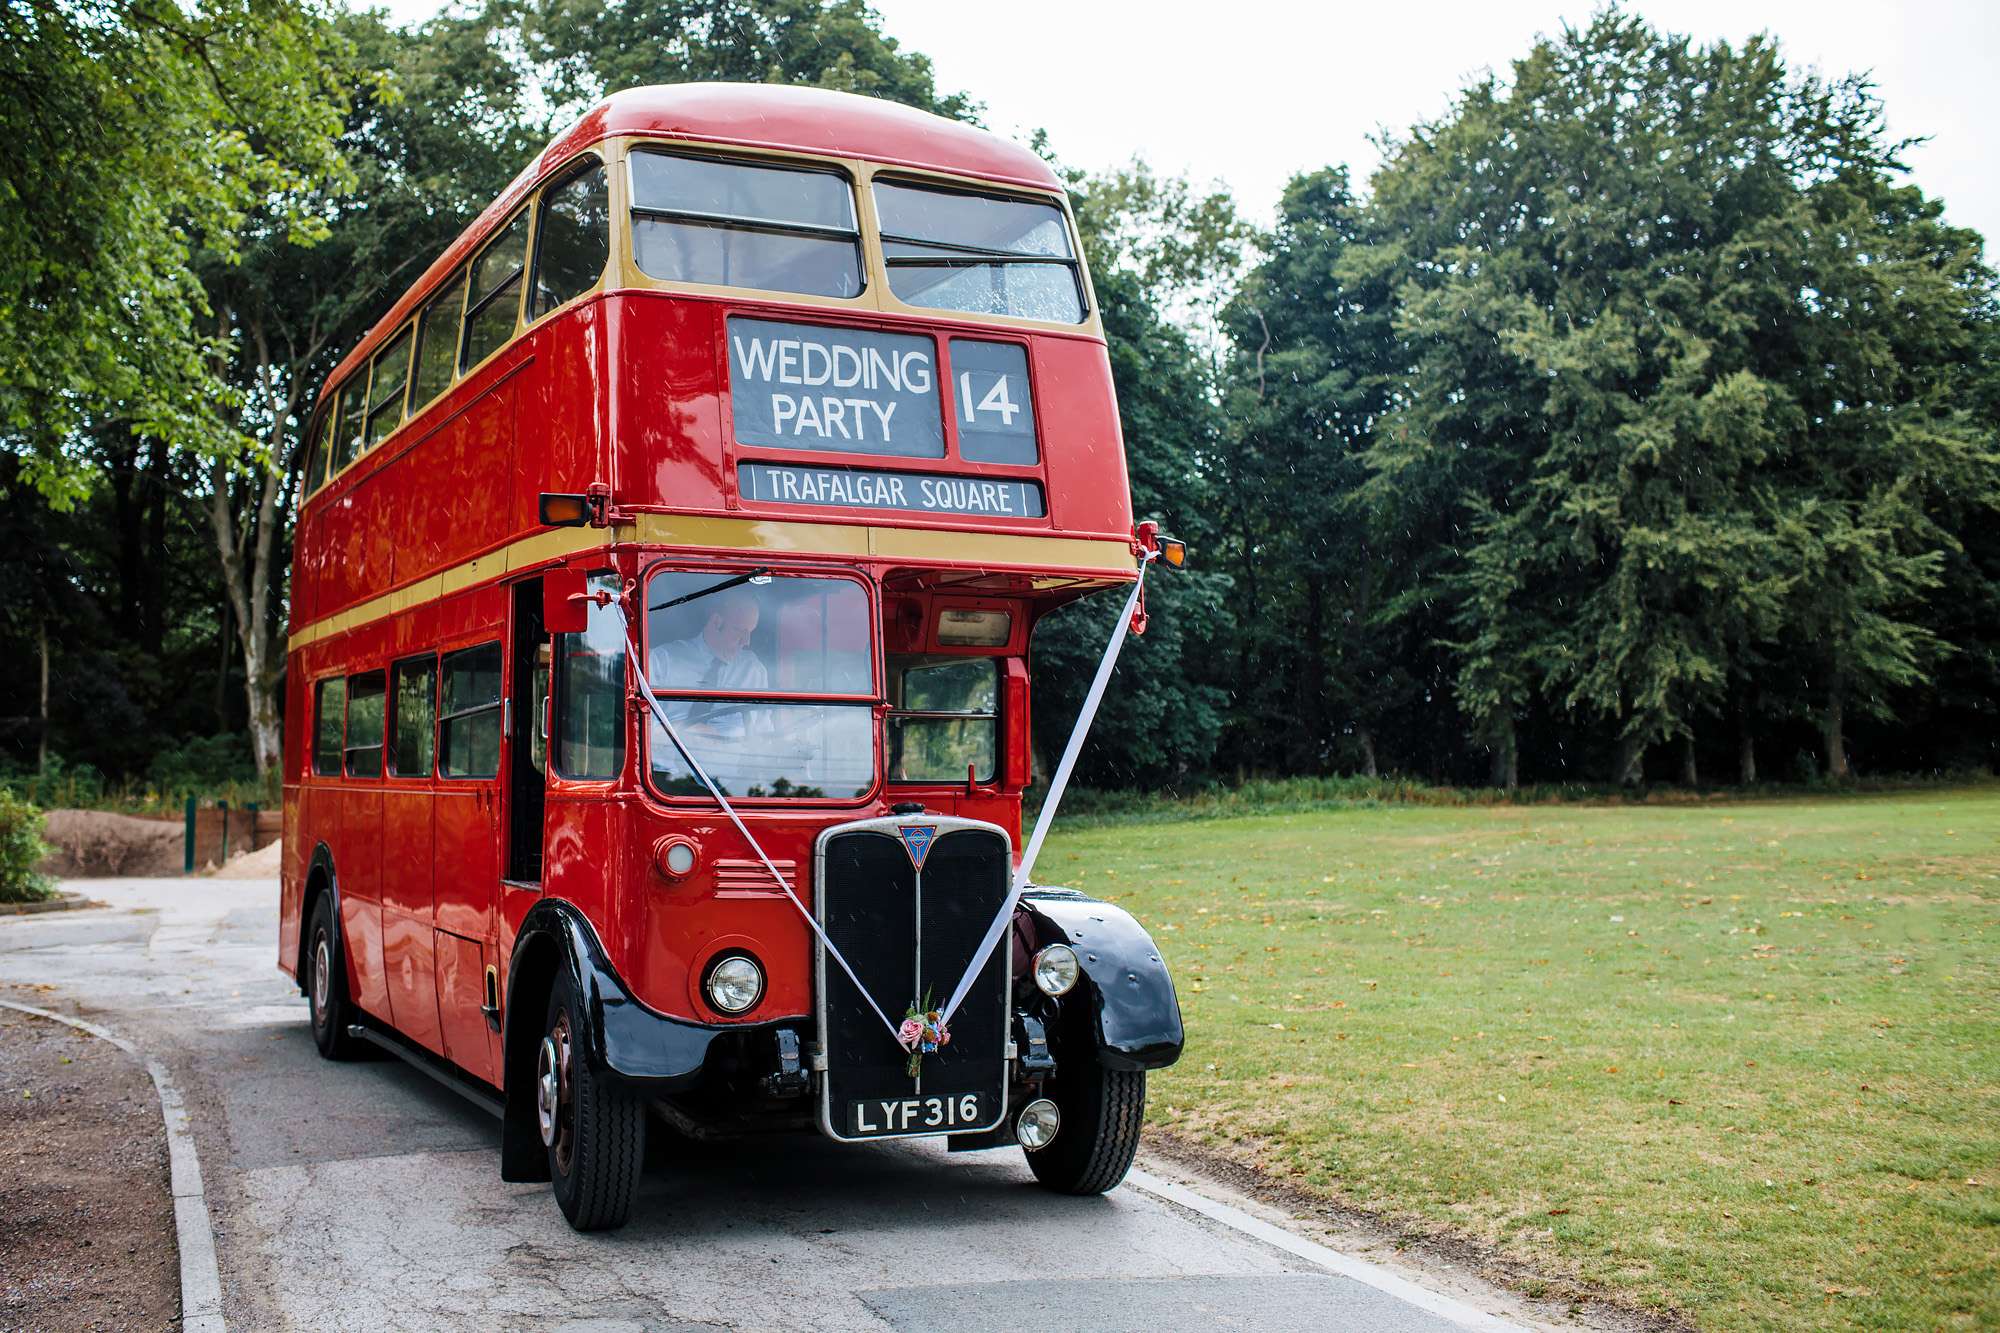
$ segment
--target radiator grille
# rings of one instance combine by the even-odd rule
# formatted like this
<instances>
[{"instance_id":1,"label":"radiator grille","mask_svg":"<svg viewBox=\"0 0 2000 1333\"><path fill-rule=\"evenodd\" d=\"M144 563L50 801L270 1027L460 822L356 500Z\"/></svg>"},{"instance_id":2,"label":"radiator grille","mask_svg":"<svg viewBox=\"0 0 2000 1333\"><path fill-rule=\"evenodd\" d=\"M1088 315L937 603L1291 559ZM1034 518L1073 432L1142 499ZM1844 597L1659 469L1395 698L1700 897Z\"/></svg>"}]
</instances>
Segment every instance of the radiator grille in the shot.
<instances>
[{"instance_id":1,"label":"radiator grille","mask_svg":"<svg viewBox=\"0 0 2000 1333\"><path fill-rule=\"evenodd\" d=\"M908 1006L929 990L932 1004L942 1007L1008 893L1011 856L1006 835L991 826L944 819L920 820L937 828L920 878L893 821L870 821L823 835L816 905L828 934L892 1022L900 1022ZM821 960L822 1039L826 1063L822 1104L829 1132L842 1135L849 1101L979 1093L989 1123L1004 1115L1006 1015L1010 954L1004 942L988 959L951 1024L951 1044L926 1058L917 1081L907 1075L907 1058L836 963Z\"/></svg>"}]
</instances>

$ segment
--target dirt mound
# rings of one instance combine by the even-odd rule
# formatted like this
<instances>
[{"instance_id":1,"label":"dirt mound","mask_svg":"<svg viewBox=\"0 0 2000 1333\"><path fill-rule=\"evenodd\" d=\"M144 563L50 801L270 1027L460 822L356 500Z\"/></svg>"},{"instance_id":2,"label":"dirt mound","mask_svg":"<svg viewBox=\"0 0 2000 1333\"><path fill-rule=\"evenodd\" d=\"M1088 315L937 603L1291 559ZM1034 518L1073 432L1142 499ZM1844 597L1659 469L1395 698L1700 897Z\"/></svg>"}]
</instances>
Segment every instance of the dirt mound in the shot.
<instances>
[{"instance_id":1,"label":"dirt mound","mask_svg":"<svg viewBox=\"0 0 2000 1333\"><path fill-rule=\"evenodd\" d=\"M179 817L156 818L87 810L49 810L45 838L53 852L38 867L45 873L61 878L170 877L183 873L185 821Z\"/></svg>"},{"instance_id":2,"label":"dirt mound","mask_svg":"<svg viewBox=\"0 0 2000 1333\"><path fill-rule=\"evenodd\" d=\"M283 851L282 840L272 842L257 850L232 856L226 864L212 872L214 877L229 879L277 879L281 874Z\"/></svg>"}]
</instances>

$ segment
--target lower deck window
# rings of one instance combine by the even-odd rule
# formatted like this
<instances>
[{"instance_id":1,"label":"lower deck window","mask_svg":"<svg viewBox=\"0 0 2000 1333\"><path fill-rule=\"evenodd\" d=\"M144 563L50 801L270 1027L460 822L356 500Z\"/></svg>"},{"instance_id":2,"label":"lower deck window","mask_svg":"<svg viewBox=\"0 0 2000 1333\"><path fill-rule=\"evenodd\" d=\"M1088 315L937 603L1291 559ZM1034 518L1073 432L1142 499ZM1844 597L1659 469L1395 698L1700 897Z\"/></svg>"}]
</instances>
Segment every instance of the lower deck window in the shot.
<instances>
[{"instance_id":1,"label":"lower deck window","mask_svg":"<svg viewBox=\"0 0 2000 1333\"><path fill-rule=\"evenodd\" d=\"M998 661L988 657L891 657L889 665L891 711L887 721L888 774L891 782L914 783L992 781L998 765Z\"/></svg>"},{"instance_id":2,"label":"lower deck window","mask_svg":"<svg viewBox=\"0 0 2000 1333\"><path fill-rule=\"evenodd\" d=\"M566 777L596 779L616 777L623 761L626 652L623 616L614 605L589 605L585 632L557 636L555 655L557 706L557 768ZM591 589L617 595L620 587L615 574L593 576Z\"/></svg>"},{"instance_id":3,"label":"lower deck window","mask_svg":"<svg viewBox=\"0 0 2000 1333\"><path fill-rule=\"evenodd\" d=\"M439 775L448 778L483 778L497 775L501 737L501 647L495 642L445 655L442 660L438 750Z\"/></svg>"},{"instance_id":4,"label":"lower deck window","mask_svg":"<svg viewBox=\"0 0 2000 1333\"><path fill-rule=\"evenodd\" d=\"M345 746L345 766L348 776L379 777L382 773L386 715L384 672L376 671L348 678L348 690Z\"/></svg>"},{"instance_id":5,"label":"lower deck window","mask_svg":"<svg viewBox=\"0 0 2000 1333\"><path fill-rule=\"evenodd\" d=\"M318 776L339 776L341 772L346 698L346 681L343 677L319 681L316 687L313 771Z\"/></svg>"}]
</instances>

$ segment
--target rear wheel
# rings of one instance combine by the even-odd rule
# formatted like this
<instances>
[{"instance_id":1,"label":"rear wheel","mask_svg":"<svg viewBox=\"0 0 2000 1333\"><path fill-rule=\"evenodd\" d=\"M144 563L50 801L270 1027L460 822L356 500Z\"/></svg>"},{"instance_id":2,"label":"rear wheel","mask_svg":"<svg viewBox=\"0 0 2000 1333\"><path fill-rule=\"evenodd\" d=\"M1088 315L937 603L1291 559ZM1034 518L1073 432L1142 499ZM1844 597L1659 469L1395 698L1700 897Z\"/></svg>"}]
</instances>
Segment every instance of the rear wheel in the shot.
<instances>
[{"instance_id":1,"label":"rear wheel","mask_svg":"<svg viewBox=\"0 0 2000 1333\"><path fill-rule=\"evenodd\" d=\"M322 892L316 900L310 922L303 965L314 1041L324 1059L345 1060L355 1057L357 1044L347 1030L354 1017L340 958L331 894Z\"/></svg>"},{"instance_id":2,"label":"rear wheel","mask_svg":"<svg viewBox=\"0 0 2000 1333\"><path fill-rule=\"evenodd\" d=\"M1025 1153L1028 1164L1041 1185L1067 1195L1097 1195L1114 1188L1127 1174L1135 1157L1144 1116L1145 1072L1106 1069L1093 1060L1079 1068L1059 1069L1050 1096L1057 1106L1060 1118L1056 1138L1041 1149Z\"/></svg>"},{"instance_id":3,"label":"rear wheel","mask_svg":"<svg viewBox=\"0 0 2000 1333\"><path fill-rule=\"evenodd\" d=\"M581 1011L568 973L560 971L550 994L543 1039L536 1054L535 1091L538 1127L546 1147L555 1197L569 1223L579 1232L621 1227L629 1218L644 1161L646 1117L642 1103L604 1071L593 1070L583 1051L575 1015Z\"/></svg>"}]
</instances>

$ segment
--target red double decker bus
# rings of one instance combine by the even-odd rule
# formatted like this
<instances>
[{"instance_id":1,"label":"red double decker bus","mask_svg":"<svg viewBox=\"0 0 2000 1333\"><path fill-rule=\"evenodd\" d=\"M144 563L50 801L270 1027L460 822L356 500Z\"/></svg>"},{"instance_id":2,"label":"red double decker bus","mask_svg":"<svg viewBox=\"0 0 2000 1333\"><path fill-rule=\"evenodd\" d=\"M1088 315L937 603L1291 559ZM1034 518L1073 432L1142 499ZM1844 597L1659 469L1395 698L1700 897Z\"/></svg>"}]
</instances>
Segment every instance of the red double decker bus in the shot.
<instances>
[{"instance_id":1,"label":"red double decker bus","mask_svg":"<svg viewBox=\"0 0 2000 1333\"><path fill-rule=\"evenodd\" d=\"M1159 545L1133 523L1105 342L1061 183L1035 155L980 130L872 99L806 89L695 84L610 96L554 141L425 273L328 378L311 421L290 606L280 964L308 996L318 1049L339 1059L365 1040L391 1048L502 1116L502 1178L546 1180L579 1230L619 1225L630 1211L649 1117L694 1136L814 1129L840 1139L946 1134L955 1149L1021 1144L1038 1179L1060 1192L1101 1192L1123 1178L1137 1143L1147 1071L1177 1059L1183 1036L1172 984L1148 936L1124 911L1064 889L1024 888L1021 797L1031 778L1027 644L1040 616L1088 592L1134 584Z\"/></svg>"}]
</instances>

